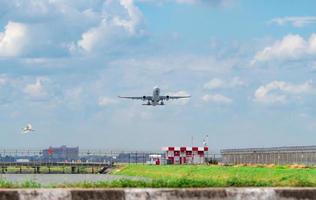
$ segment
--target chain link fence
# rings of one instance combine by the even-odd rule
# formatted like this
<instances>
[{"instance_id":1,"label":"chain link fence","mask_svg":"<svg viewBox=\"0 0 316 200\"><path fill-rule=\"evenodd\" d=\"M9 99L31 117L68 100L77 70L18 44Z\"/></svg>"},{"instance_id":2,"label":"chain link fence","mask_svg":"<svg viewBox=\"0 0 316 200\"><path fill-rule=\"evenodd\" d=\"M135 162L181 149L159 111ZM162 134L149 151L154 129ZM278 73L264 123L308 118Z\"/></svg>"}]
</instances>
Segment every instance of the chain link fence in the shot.
<instances>
[{"instance_id":1,"label":"chain link fence","mask_svg":"<svg viewBox=\"0 0 316 200\"><path fill-rule=\"evenodd\" d=\"M263 148L241 149L226 149L221 151L222 157L222 162L226 164L273 164L280 165L293 164L316 165L316 146L296 146L294 147L283 147Z\"/></svg>"},{"instance_id":2,"label":"chain link fence","mask_svg":"<svg viewBox=\"0 0 316 200\"><path fill-rule=\"evenodd\" d=\"M115 163L146 164L152 163L151 161L150 155L161 155L161 164L167 164L165 152L138 151L113 151L98 149L83 149L76 153L74 157L76 159L66 159L65 155L52 152L51 155L47 155L40 149L0 149L0 162L63 162L83 162L87 163L91 162L96 163ZM206 163L217 163L220 159L220 154L215 154L207 153L205 156Z\"/></svg>"}]
</instances>

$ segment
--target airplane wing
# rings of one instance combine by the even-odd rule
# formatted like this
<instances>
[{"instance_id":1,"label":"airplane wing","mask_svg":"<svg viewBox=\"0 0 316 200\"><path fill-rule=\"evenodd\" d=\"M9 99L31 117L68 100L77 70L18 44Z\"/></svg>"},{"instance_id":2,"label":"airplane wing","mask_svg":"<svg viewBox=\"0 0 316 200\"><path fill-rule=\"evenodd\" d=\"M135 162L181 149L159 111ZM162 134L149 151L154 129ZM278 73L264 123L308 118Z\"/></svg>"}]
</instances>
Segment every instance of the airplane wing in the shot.
<instances>
[{"instance_id":1,"label":"airplane wing","mask_svg":"<svg viewBox=\"0 0 316 200\"><path fill-rule=\"evenodd\" d=\"M168 96L160 96L160 100L165 100L174 99L189 98L192 96L172 96L166 95Z\"/></svg>"},{"instance_id":2,"label":"airplane wing","mask_svg":"<svg viewBox=\"0 0 316 200\"><path fill-rule=\"evenodd\" d=\"M128 96L118 96L119 98L123 98L137 100L152 100L152 96L140 96L136 97Z\"/></svg>"}]
</instances>

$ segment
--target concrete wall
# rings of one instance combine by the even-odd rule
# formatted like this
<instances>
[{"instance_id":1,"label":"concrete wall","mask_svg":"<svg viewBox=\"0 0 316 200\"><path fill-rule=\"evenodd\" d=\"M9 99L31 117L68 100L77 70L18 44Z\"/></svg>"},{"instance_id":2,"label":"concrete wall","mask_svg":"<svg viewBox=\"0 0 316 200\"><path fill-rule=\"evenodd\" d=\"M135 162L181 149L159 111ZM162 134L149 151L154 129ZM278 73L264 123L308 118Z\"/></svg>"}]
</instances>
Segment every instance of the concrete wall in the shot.
<instances>
[{"instance_id":1,"label":"concrete wall","mask_svg":"<svg viewBox=\"0 0 316 200\"><path fill-rule=\"evenodd\" d=\"M308 200L316 198L316 189L306 188L218 188L212 189L94 189L90 190L84 189L32 189L0 190L0 200L174 200L205 200L209 199L222 200L291 200L301 199Z\"/></svg>"}]
</instances>

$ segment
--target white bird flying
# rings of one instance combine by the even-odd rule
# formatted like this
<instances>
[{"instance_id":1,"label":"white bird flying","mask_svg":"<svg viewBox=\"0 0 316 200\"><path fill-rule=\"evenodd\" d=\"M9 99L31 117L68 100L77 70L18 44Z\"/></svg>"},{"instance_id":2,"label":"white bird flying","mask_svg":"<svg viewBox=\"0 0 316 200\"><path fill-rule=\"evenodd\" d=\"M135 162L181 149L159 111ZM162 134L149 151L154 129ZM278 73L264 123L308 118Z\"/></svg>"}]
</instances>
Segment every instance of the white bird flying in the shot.
<instances>
[{"instance_id":1,"label":"white bird flying","mask_svg":"<svg viewBox=\"0 0 316 200\"><path fill-rule=\"evenodd\" d=\"M22 128L22 132L26 134L27 133L35 131L36 130L32 129L32 125L31 124L27 124L25 128Z\"/></svg>"}]
</instances>

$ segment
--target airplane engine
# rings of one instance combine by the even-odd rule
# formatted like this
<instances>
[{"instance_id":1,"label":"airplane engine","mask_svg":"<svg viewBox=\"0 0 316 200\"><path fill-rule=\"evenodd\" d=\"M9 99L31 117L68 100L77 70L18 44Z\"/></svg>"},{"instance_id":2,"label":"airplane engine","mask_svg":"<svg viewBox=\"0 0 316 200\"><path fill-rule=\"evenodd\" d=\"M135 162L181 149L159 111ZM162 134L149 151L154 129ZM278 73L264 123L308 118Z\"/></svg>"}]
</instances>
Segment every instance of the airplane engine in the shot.
<instances>
[{"instance_id":1,"label":"airplane engine","mask_svg":"<svg viewBox=\"0 0 316 200\"><path fill-rule=\"evenodd\" d=\"M146 100L146 96L143 96L142 99L144 102Z\"/></svg>"},{"instance_id":2,"label":"airplane engine","mask_svg":"<svg viewBox=\"0 0 316 200\"><path fill-rule=\"evenodd\" d=\"M166 97L167 102L170 98L170 96L168 94Z\"/></svg>"}]
</instances>

